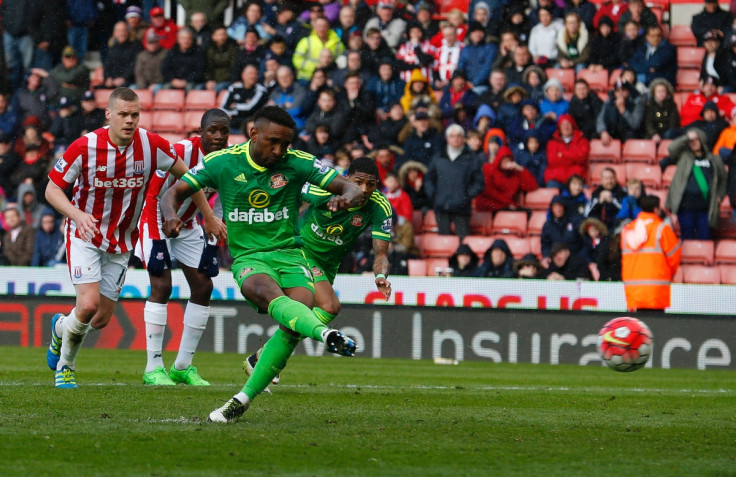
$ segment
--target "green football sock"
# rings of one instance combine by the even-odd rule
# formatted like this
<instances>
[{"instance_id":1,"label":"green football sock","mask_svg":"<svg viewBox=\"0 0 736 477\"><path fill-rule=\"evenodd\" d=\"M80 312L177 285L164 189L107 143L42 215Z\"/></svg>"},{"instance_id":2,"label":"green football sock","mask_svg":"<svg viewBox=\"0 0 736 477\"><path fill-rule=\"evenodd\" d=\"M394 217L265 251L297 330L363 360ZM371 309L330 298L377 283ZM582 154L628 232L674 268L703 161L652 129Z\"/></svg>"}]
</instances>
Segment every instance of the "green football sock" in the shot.
<instances>
[{"instance_id":1,"label":"green football sock","mask_svg":"<svg viewBox=\"0 0 736 477\"><path fill-rule=\"evenodd\" d=\"M321 342L321 332L328 328L307 306L284 295L283 295L271 301L268 308L268 313L278 322L288 328L304 336L312 338Z\"/></svg>"},{"instance_id":2,"label":"green football sock","mask_svg":"<svg viewBox=\"0 0 736 477\"><path fill-rule=\"evenodd\" d=\"M336 316L336 315L329 313L322 309L318 307L314 307L312 310L315 315L323 324L328 325Z\"/></svg>"},{"instance_id":3,"label":"green football sock","mask_svg":"<svg viewBox=\"0 0 736 477\"><path fill-rule=\"evenodd\" d=\"M279 328L264 346L260 354L256 365L251 375L243 387L242 391L252 400L266 388L271 382L273 378L283 370L300 340L298 337L291 335L280 329Z\"/></svg>"}]
</instances>

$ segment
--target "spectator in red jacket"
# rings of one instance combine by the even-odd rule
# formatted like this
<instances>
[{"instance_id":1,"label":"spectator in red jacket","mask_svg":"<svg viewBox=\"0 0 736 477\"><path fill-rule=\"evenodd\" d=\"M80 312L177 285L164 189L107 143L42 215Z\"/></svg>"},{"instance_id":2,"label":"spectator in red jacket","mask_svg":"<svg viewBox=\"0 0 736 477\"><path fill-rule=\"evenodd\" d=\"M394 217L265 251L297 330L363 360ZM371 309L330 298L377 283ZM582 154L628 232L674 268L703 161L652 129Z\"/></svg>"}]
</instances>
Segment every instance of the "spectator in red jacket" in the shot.
<instances>
[{"instance_id":1,"label":"spectator in red jacket","mask_svg":"<svg viewBox=\"0 0 736 477\"><path fill-rule=\"evenodd\" d=\"M394 171L387 172L383 182L385 187L384 194L393 208L394 213L398 218L399 225L407 222L412 223L414 208L411 199L407 193L401 188L398 176Z\"/></svg>"},{"instance_id":2,"label":"spectator in red jacket","mask_svg":"<svg viewBox=\"0 0 736 477\"><path fill-rule=\"evenodd\" d=\"M143 38L143 45L145 48L147 44L148 32L153 31L159 38L161 48L168 50L172 49L176 43L177 39L178 26L174 20L165 18L163 8L159 7L155 7L150 10L151 24Z\"/></svg>"},{"instance_id":3,"label":"spectator in red jacket","mask_svg":"<svg viewBox=\"0 0 736 477\"><path fill-rule=\"evenodd\" d=\"M547 144L547 167L544 175L546 187L552 187L563 188L572 175L577 174L583 177L587 177L590 145L588 140L579 129L573 117L568 114L562 114L558 121L558 129Z\"/></svg>"},{"instance_id":4,"label":"spectator in red jacket","mask_svg":"<svg viewBox=\"0 0 736 477\"><path fill-rule=\"evenodd\" d=\"M614 31L618 31L619 21L623 14L628 11L628 3L624 0L611 0L602 4L594 17L593 22L595 28L598 28L600 20L605 16L609 17L613 22Z\"/></svg>"},{"instance_id":5,"label":"spectator in red jacket","mask_svg":"<svg viewBox=\"0 0 736 477\"><path fill-rule=\"evenodd\" d=\"M708 75L701 83L701 89L695 91L688 96L680 111L681 121L681 125L684 127L701 118L701 113L706 102L711 101L717 105L720 116L730 120L732 111L735 106L728 96L719 94L718 89L720 82L718 78Z\"/></svg>"},{"instance_id":6,"label":"spectator in red jacket","mask_svg":"<svg viewBox=\"0 0 736 477\"><path fill-rule=\"evenodd\" d=\"M513 200L519 191L529 192L538 188L537 182L533 174L515 161L511 149L507 146L501 146L494 161L485 163L482 168L485 184L483 191L476 198L476 210L495 212L502 209L517 207Z\"/></svg>"}]
</instances>

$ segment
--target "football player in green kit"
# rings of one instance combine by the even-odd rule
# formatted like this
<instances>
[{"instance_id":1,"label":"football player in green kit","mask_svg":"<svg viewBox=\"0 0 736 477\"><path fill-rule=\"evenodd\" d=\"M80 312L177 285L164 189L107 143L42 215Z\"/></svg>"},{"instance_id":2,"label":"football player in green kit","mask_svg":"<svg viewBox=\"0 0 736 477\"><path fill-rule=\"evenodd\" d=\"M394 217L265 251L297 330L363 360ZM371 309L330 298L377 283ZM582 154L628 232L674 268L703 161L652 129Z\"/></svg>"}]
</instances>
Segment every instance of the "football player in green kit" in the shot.
<instances>
[{"instance_id":1,"label":"football player in green kit","mask_svg":"<svg viewBox=\"0 0 736 477\"><path fill-rule=\"evenodd\" d=\"M377 288L387 300L391 294L391 285L386 278L389 268L388 251L392 221L392 206L388 201L377 189L379 175L375 160L367 157L361 157L352 162L347 172L347 179L360 187L364 195L364 201L357 207L335 212L329 210L328 203L332 194L312 184L306 184L302 192L302 200L310 204L300 220L300 233L304 243L304 251L311 268L315 286L315 305L313 309L314 314L326 325L333 320L340 311L341 305L332 286L340 264L361 234L369 227L371 227L374 256L373 271ZM255 368L263 348L244 360L243 367L249 376ZM272 382L277 385L280 377L276 375ZM264 391L269 392L267 387Z\"/></svg>"},{"instance_id":2,"label":"football player in green kit","mask_svg":"<svg viewBox=\"0 0 736 477\"><path fill-rule=\"evenodd\" d=\"M328 328L311 310L314 305L314 285L309 266L301 249L303 243L298 233L298 216L302 186L309 182L333 193L326 207L332 212L359 206L363 201L363 192L359 186L347 180L309 154L289 148L296 124L286 111L276 106L266 106L256 113L248 142L210 154L164 194L160 202L164 234L175 238L183 224L177 216L178 203L205 186L219 190L228 232L228 245L234 259L232 271L241 292L248 302L261 312L266 312L281 325L266 344L257 365L241 391L209 415L208 422L225 423L237 422L255 398L285 366L301 337L306 336L324 343L328 351L345 356L354 356L355 342L337 330Z\"/></svg>"}]
</instances>

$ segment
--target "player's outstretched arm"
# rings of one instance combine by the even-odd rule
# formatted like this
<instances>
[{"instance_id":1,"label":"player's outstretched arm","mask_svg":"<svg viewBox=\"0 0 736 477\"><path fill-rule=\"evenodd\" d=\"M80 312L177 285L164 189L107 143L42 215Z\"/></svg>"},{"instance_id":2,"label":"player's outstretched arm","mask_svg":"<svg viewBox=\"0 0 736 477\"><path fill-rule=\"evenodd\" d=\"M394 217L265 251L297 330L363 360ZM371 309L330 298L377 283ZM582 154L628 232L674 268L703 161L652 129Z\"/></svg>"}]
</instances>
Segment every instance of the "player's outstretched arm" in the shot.
<instances>
[{"instance_id":1,"label":"player's outstretched arm","mask_svg":"<svg viewBox=\"0 0 736 477\"><path fill-rule=\"evenodd\" d=\"M374 256L373 272L375 276L375 283L377 288L387 300L390 298L392 289L391 288L391 284L387 279L390 267L388 256L389 242L385 240L375 239L372 240Z\"/></svg>"},{"instance_id":2,"label":"player's outstretched arm","mask_svg":"<svg viewBox=\"0 0 736 477\"><path fill-rule=\"evenodd\" d=\"M160 200L159 205L162 217L162 226L164 233L167 237L174 238L178 236L181 228L184 224L177 215L177 211L181 203L187 198L194 194L194 191L187 182L179 180L163 194Z\"/></svg>"},{"instance_id":3,"label":"player's outstretched arm","mask_svg":"<svg viewBox=\"0 0 736 477\"><path fill-rule=\"evenodd\" d=\"M340 210L345 210L349 208L359 206L363 198L363 192L359 186L341 176L336 176L327 187L327 191L333 194L327 205L328 209L334 212Z\"/></svg>"},{"instance_id":4,"label":"player's outstretched arm","mask_svg":"<svg viewBox=\"0 0 736 477\"><path fill-rule=\"evenodd\" d=\"M45 197L48 203L54 207L59 212L74 221L79 235L82 240L89 242L95 235L100 233L95 224L99 221L91 215L77 208L71 203L62 189L56 185L53 181L49 181L45 193Z\"/></svg>"}]
</instances>

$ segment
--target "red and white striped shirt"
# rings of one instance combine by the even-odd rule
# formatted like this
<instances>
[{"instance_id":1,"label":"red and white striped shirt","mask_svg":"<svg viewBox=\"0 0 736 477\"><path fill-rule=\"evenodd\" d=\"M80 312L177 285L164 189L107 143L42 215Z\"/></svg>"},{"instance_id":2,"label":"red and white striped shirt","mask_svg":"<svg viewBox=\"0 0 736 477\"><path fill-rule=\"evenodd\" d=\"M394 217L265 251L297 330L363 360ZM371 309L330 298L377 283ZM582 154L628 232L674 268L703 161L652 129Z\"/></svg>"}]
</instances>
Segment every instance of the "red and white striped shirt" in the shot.
<instances>
[{"instance_id":1,"label":"red and white striped shirt","mask_svg":"<svg viewBox=\"0 0 736 477\"><path fill-rule=\"evenodd\" d=\"M138 225L146 193L156 170L168 171L174 164L177 158L176 152L167 140L156 134L139 128L135 131L132 142L126 148L113 145L109 137L109 127L104 127L89 133L74 141L49 173L50 180L64 190L74 183L72 204L98 220L96 225L100 232L92 238L92 244L108 253L124 253L132 250L138 238ZM67 237L74 235L79 238L74 221L67 221Z\"/></svg>"},{"instance_id":2,"label":"red and white striped shirt","mask_svg":"<svg viewBox=\"0 0 736 477\"><path fill-rule=\"evenodd\" d=\"M464 45L460 41L456 41L453 46L449 46L445 40L442 40L442 46L436 50L435 55L436 60L434 66L437 76L442 81L447 81L451 79L453 73L456 69L459 62L460 53Z\"/></svg>"},{"instance_id":3,"label":"red and white striped shirt","mask_svg":"<svg viewBox=\"0 0 736 477\"><path fill-rule=\"evenodd\" d=\"M408 64L416 65L421 71L424 77L428 79L431 85L432 71L432 66L421 66L415 51L415 46L420 46L421 51L426 54L436 57L436 48L430 44L430 42L425 40L418 45L414 45L411 41L407 41L400 46L395 57L400 60ZM406 70L401 72L401 79L408 84L410 81L412 70Z\"/></svg>"},{"instance_id":4,"label":"red and white striped shirt","mask_svg":"<svg viewBox=\"0 0 736 477\"><path fill-rule=\"evenodd\" d=\"M152 179L147 195L141 220L141 224L149 224L149 238L154 239L162 239L161 233L162 219L160 214L159 201L165 191L175 183L177 179L168 173L157 172ZM197 136L185 139L173 145L178 157L182 159L189 169L194 167L201 163L206 155L201 146L201 137ZM184 228L193 228L196 220L198 209L190 196L181 205L178 212L178 216L185 223ZM216 192L212 188L203 190L208 199Z\"/></svg>"}]
</instances>

